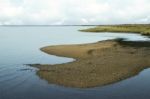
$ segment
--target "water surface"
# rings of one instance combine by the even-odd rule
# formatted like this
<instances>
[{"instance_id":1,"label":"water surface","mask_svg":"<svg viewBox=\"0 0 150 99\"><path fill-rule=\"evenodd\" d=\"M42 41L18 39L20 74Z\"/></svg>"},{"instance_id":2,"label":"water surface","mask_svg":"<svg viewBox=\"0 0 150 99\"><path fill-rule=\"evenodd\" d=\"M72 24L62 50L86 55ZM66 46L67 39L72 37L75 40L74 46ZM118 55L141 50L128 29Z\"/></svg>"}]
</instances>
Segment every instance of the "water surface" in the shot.
<instances>
[{"instance_id":1,"label":"water surface","mask_svg":"<svg viewBox=\"0 0 150 99\"><path fill-rule=\"evenodd\" d=\"M107 86L87 89L67 88L60 86L49 84L44 80L40 79L36 74L36 69L23 64L33 64L37 63L44 64L57 64L69 62L75 59L54 56L52 55L48 55L40 51L39 48L46 46L52 45L71 44L76 44L96 42L97 41L118 38L125 38L128 40L149 40L149 38L136 34L129 34L123 33L125 34L111 33L83 33L76 30L86 28L88 27L73 26L69 27L65 27L60 27L0 27L0 99L101 99L99 98L106 99L130 99L128 98L135 99L150 99L149 91L150 93L150 80L149 76L150 74L150 70L148 69L142 72L138 75L132 78Z\"/></svg>"}]
</instances>

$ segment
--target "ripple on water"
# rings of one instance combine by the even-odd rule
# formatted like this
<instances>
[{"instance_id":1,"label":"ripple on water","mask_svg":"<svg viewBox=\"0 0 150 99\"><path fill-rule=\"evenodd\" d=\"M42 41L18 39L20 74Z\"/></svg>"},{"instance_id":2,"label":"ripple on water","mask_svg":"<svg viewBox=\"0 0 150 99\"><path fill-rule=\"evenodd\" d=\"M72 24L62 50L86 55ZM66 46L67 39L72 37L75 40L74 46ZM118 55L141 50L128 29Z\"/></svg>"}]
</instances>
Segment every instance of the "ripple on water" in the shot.
<instances>
[{"instance_id":1,"label":"ripple on water","mask_svg":"<svg viewBox=\"0 0 150 99\"><path fill-rule=\"evenodd\" d=\"M0 70L0 91L4 90L3 91L9 90L20 86L21 86L21 85L26 83L26 82L33 74L29 72L33 72L31 70L35 71L32 69L34 68L28 67L26 67L22 65L9 65L11 66L7 65L2 65L0 68L3 68L1 69ZM23 71L21 70L26 70L24 69L31 69L28 71Z\"/></svg>"}]
</instances>

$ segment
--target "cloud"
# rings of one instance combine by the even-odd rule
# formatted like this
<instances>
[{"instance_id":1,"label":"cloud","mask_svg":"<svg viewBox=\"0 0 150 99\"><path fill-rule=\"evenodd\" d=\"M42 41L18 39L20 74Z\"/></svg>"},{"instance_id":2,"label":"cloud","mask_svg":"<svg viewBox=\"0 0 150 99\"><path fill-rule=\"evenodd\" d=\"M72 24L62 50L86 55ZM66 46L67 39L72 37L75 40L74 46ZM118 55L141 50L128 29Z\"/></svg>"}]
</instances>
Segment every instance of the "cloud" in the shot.
<instances>
[{"instance_id":1,"label":"cloud","mask_svg":"<svg viewBox=\"0 0 150 99\"><path fill-rule=\"evenodd\" d=\"M72 24L113 24L132 23L150 23L150 1L148 0L0 0L0 24L5 25L51 25Z\"/></svg>"}]
</instances>

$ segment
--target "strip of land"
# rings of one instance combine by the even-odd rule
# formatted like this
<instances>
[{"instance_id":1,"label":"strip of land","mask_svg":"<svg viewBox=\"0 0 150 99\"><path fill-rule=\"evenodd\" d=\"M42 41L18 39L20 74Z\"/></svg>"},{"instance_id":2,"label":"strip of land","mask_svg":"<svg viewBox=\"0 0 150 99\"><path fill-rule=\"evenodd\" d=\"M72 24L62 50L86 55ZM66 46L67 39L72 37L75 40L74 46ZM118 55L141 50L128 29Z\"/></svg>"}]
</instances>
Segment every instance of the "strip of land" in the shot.
<instances>
[{"instance_id":1,"label":"strip of land","mask_svg":"<svg viewBox=\"0 0 150 99\"><path fill-rule=\"evenodd\" d=\"M67 57L75 58L77 60L76 61L68 63L63 64L49 65L44 64L46 65L36 64L31 66L33 66L39 68L39 70L37 73L41 78L46 80L50 83L56 84L69 87L86 88L92 87L101 86L116 82L133 76L136 75L144 69L149 68L150 66L150 42L134 42L130 41L114 40L106 40L108 41L103 41L95 43L88 44L70 45L50 46L42 48L40 49L44 52L49 54Z\"/></svg>"},{"instance_id":2,"label":"strip of land","mask_svg":"<svg viewBox=\"0 0 150 99\"><path fill-rule=\"evenodd\" d=\"M115 32L122 33L120 32L127 33L138 33L144 35L149 35L150 37L150 24L127 24L123 25L103 25L92 28L81 30L79 31L88 32L98 32L96 33L101 32L114 32L117 33Z\"/></svg>"}]
</instances>

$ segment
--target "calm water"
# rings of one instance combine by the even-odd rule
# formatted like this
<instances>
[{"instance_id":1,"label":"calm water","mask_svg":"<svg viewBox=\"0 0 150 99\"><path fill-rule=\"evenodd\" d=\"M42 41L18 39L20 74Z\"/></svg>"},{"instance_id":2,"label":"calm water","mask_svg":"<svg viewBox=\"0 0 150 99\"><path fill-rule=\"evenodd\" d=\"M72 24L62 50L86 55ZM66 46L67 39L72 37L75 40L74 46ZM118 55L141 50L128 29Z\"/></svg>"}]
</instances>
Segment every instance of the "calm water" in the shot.
<instances>
[{"instance_id":1,"label":"calm water","mask_svg":"<svg viewBox=\"0 0 150 99\"><path fill-rule=\"evenodd\" d=\"M44 80L40 79L36 74L36 69L23 64L41 63L50 64L56 64L68 62L73 61L73 59L48 55L40 51L39 48L49 45L72 44L86 43L93 42L110 39L119 38L125 38L128 40L149 40L148 38L135 34L128 34L102 33L98 34L94 33L82 33L76 30L83 28L88 28L86 27L76 27L70 26L72 27L0 27L0 99L101 99L150 99L150 79L149 77L150 73L150 69L145 70L138 75L132 78L110 85L102 87L93 88L87 89L81 89L65 88L57 85L49 84Z\"/></svg>"}]
</instances>

